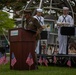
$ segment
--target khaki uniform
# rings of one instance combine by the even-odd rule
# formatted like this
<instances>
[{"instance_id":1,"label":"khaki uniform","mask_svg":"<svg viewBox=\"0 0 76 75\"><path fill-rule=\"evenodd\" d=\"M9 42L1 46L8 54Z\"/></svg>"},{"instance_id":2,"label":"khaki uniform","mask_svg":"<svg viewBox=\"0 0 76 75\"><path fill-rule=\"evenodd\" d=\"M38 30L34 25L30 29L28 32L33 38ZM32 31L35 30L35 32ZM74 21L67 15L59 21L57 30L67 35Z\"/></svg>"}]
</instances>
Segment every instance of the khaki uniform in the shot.
<instances>
[{"instance_id":1,"label":"khaki uniform","mask_svg":"<svg viewBox=\"0 0 76 75\"><path fill-rule=\"evenodd\" d=\"M27 29L31 30L36 31L41 28L41 26L37 20L38 19L36 19L32 17L28 20L26 20L26 29ZM36 39L37 41L40 37L40 33L39 35L37 35ZM40 30L39 30L40 32L42 31Z\"/></svg>"},{"instance_id":2,"label":"khaki uniform","mask_svg":"<svg viewBox=\"0 0 76 75\"><path fill-rule=\"evenodd\" d=\"M28 20L26 20L26 29L33 30L33 31L37 31L41 32L41 28L42 28L37 19L36 19L32 17ZM35 58L36 68L38 67L37 56L36 52L35 54ZM36 45L37 47L37 42L40 37L40 35L39 33L36 37Z\"/></svg>"}]
</instances>

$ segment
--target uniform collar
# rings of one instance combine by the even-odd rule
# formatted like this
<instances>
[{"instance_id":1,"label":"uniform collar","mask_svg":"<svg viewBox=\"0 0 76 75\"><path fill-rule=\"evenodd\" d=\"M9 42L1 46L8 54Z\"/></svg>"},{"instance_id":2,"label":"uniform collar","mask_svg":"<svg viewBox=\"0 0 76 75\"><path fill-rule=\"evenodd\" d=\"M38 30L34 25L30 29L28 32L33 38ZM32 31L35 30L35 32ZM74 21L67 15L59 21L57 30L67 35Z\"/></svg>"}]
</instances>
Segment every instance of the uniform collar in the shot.
<instances>
[{"instance_id":1,"label":"uniform collar","mask_svg":"<svg viewBox=\"0 0 76 75\"><path fill-rule=\"evenodd\" d=\"M37 15L36 15L38 17L42 17Z\"/></svg>"},{"instance_id":2,"label":"uniform collar","mask_svg":"<svg viewBox=\"0 0 76 75\"><path fill-rule=\"evenodd\" d=\"M63 14L63 17L69 16L67 15L69 14L65 15Z\"/></svg>"}]
</instances>

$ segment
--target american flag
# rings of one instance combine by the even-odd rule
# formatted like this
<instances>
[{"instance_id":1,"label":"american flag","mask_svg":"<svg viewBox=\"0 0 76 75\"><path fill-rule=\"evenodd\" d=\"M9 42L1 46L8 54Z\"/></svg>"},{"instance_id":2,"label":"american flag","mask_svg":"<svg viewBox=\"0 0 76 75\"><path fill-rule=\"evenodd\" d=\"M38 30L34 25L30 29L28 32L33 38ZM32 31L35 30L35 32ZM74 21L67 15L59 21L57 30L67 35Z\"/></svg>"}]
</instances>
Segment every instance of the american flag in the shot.
<instances>
[{"instance_id":1,"label":"american flag","mask_svg":"<svg viewBox=\"0 0 76 75\"><path fill-rule=\"evenodd\" d=\"M38 62L42 65L42 61L43 62L41 55Z\"/></svg>"},{"instance_id":2,"label":"american flag","mask_svg":"<svg viewBox=\"0 0 76 75\"><path fill-rule=\"evenodd\" d=\"M12 68L14 66L17 61L13 52L12 53L11 64Z\"/></svg>"},{"instance_id":3,"label":"american flag","mask_svg":"<svg viewBox=\"0 0 76 75\"><path fill-rule=\"evenodd\" d=\"M3 64L5 59L1 52L0 53L0 65Z\"/></svg>"},{"instance_id":4,"label":"american flag","mask_svg":"<svg viewBox=\"0 0 76 75\"><path fill-rule=\"evenodd\" d=\"M48 66L48 62L46 58L47 57L43 57L43 63L47 66Z\"/></svg>"},{"instance_id":5,"label":"american flag","mask_svg":"<svg viewBox=\"0 0 76 75\"><path fill-rule=\"evenodd\" d=\"M68 66L71 67L71 60L69 59L67 63Z\"/></svg>"},{"instance_id":6,"label":"american flag","mask_svg":"<svg viewBox=\"0 0 76 75\"><path fill-rule=\"evenodd\" d=\"M54 56L54 61L52 62L56 64L57 61L56 56Z\"/></svg>"},{"instance_id":7,"label":"american flag","mask_svg":"<svg viewBox=\"0 0 76 75\"><path fill-rule=\"evenodd\" d=\"M30 67L33 63L34 65L34 62L31 54L30 52L26 60L26 62Z\"/></svg>"},{"instance_id":8,"label":"american flag","mask_svg":"<svg viewBox=\"0 0 76 75\"><path fill-rule=\"evenodd\" d=\"M8 62L7 58L6 57L6 52L4 55L4 64L7 64Z\"/></svg>"}]
</instances>

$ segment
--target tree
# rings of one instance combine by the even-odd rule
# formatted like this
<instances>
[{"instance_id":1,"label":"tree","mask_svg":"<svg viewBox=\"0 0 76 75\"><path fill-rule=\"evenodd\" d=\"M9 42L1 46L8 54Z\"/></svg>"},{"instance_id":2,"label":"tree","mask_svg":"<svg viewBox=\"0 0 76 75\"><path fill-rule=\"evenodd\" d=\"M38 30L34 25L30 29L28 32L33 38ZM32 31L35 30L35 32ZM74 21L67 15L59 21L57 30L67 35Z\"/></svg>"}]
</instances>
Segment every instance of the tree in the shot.
<instances>
[{"instance_id":1,"label":"tree","mask_svg":"<svg viewBox=\"0 0 76 75\"><path fill-rule=\"evenodd\" d=\"M27 0L0 0L0 10L4 9L3 8L3 7L7 7L9 9L8 13L10 10L10 6L11 8L14 12L15 16L14 17L18 18L20 15L16 13L23 9L24 5L25 7L26 5Z\"/></svg>"},{"instance_id":2,"label":"tree","mask_svg":"<svg viewBox=\"0 0 76 75\"><path fill-rule=\"evenodd\" d=\"M0 33L2 33L4 28L6 30L13 28L15 25L14 20L9 18L9 14L5 12L1 11L0 12Z\"/></svg>"},{"instance_id":3,"label":"tree","mask_svg":"<svg viewBox=\"0 0 76 75\"><path fill-rule=\"evenodd\" d=\"M15 10L20 10L22 7L26 5L26 1L28 0L0 0L0 9L1 9L6 6L9 8L9 7L13 7L11 8Z\"/></svg>"}]
</instances>

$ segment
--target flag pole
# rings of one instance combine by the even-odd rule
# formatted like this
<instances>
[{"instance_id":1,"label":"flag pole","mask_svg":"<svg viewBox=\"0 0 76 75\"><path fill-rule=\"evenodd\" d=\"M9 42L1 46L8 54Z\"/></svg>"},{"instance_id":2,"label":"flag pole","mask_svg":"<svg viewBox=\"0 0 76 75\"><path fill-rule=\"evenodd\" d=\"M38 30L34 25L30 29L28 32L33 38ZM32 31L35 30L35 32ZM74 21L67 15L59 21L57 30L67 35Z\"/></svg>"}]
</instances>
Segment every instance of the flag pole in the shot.
<instances>
[{"instance_id":1,"label":"flag pole","mask_svg":"<svg viewBox=\"0 0 76 75\"><path fill-rule=\"evenodd\" d=\"M29 68L29 72L31 68L31 67L30 65Z\"/></svg>"},{"instance_id":2,"label":"flag pole","mask_svg":"<svg viewBox=\"0 0 76 75\"><path fill-rule=\"evenodd\" d=\"M8 44L9 46L10 44L10 43L6 36L4 32L4 29L2 27L3 33L3 34Z\"/></svg>"},{"instance_id":3,"label":"flag pole","mask_svg":"<svg viewBox=\"0 0 76 75\"><path fill-rule=\"evenodd\" d=\"M14 70L14 64L12 67L12 70Z\"/></svg>"},{"instance_id":4,"label":"flag pole","mask_svg":"<svg viewBox=\"0 0 76 75\"><path fill-rule=\"evenodd\" d=\"M2 63L0 66L0 72L2 69Z\"/></svg>"}]
</instances>

